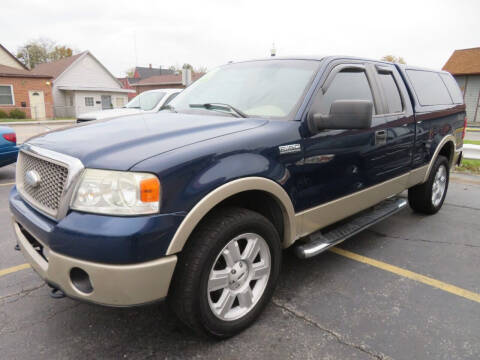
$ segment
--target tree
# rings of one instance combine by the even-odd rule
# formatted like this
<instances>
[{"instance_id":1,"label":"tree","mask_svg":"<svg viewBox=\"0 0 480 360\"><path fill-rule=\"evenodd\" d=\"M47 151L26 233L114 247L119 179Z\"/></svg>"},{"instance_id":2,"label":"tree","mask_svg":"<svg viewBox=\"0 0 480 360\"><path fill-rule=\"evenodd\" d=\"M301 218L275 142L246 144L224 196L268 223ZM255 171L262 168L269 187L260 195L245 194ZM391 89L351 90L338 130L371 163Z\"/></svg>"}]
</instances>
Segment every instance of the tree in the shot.
<instances>
[{"instance_id":1,"label":"tree","mask_svg":"<svg viewBox=\"0 0 480 360\"><path fill-rule=\"evenodd\" d=\"M125 74L128 76L126 77L133 78L135 73L135 69L136 68L132 67L125 70Z\"/></svg>"},{"instance_id":2,"label":"tree","mask_svg":"<svg viewBox=\"0 0 480 360\"><path fill-rule=\"evenodd\" d=\"M406 62L403 57L399 57L392 55L386 55L382 57L381 60L390 62L402 64L406 64Z\"/></svg>"},{"instance_id":3,"label":"tree","mask_svg":"<svg viewBox=\"0 0 480 360\"><path fill-rule=\"evenodd\" d=\"M37 65L43 63L60 60L60 59L72 56L75 51L66 45L57 45L53 40L41 38L36 40L31 40L17 49L17 58L28 67L32 69Z\"/></svg>"},{"instance_id":4,"label":"tree","mask_svg":"<svg viewBox=\"0 0 480 360\"><path fill-rule=\"evenodd\" d=\"M70 57L73 55L73 49L69 48L64 45L60 46L55 46L53 50L48 54L49 61L55 61L59 60L63 58Z\"/></svg>"},{"instance_id":5,"label":"tree","mask_svg":"<svg viewBox=\"0 0 480 360\"><path fill-rule=\"evenodd\" d=\"M208 70L206 66L199 66L195 68L194 71L196 73L206 73Z\"/></svg>"}]
</instances>

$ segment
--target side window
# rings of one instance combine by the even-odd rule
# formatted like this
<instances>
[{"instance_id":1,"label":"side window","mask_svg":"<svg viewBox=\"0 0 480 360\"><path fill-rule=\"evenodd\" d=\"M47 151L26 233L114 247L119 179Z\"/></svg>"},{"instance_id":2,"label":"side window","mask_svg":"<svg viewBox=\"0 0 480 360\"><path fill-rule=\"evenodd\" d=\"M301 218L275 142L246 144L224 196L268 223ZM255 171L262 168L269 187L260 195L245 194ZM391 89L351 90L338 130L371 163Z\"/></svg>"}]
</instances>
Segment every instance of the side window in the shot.
<instances>
[{"instance_id":1,"label":"side window","mask_svg":"<svg viewBox=\"0 0 480 360\"><path fill-rule=\"evenodd\" d=\"M382 90L387 102L388 109L387 113L399 113L403 111L402 101L398 87L392 73L390 72L379 72L378 76Z\"/></svg>"},{"instance_id":2,"label":"side window","mask_svg":"<svg viewBox=\"0 0 480 360\"><path fill-rule=\"evenodd\" d=\"M424 106L435 105L448 105L452 104L452 100L446 87L439 74L435 72L419 70L406 70L408 76L412 83L416 95L420 104Z\"/></svg>"},{"instance_id":3,"label":"side window","mask_svg":"<svg viewBox=\"0 0 480 360\"><path fill-rule=\"evenodd\" d=\"M446 86L451 96L454 103L459 104L463 103L463 96L460 89L458 84L454 78L450 75L445 73L440 74L440 75Z\"/></svg>"},{"instance_id":4,"label":"side window","mask_svg":"<svg viewBox=\"0 0 480 360\"><path fill-rule=\"evenodd\" d=\"M332 103L337 100L370 100L373 104L373 96L365 71L347 71L338 72L325 93L319 101L319 108L321 113L328 114ZM375 115L375 108L373 112Z\"/></svg>"}]
</instances>

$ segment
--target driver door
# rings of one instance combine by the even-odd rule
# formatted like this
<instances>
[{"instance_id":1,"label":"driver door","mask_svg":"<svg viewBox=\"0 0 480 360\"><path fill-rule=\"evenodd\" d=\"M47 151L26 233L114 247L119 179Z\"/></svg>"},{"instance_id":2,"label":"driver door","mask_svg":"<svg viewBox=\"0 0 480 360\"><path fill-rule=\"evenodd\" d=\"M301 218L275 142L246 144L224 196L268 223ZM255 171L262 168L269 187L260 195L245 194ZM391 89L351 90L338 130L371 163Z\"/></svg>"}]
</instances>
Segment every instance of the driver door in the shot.
<instances>
[{"instance_id":1,"label":"driver door","mask_svg":"<svg viewBox=\"0 0 480 360\"><path fill-rule=\"evenodd\" d=\"M331 104L337 100L370 100L374 106L372 125L370 129L352 130L322 130L315 134L307 135L304 141L304 152L305 156L303 170L305 178L305 186L301 193L301 204L305 211L336 199L361 191L381 182L383 178L378 175L381 164L377 163L376 159L379 155L378 151L385 143L387 135L384 118L377 115L381 107L381 98L375 83L373 69L369 64L360 62L353 63L338 63L332 67L324 82L318 88L310 110L324 114L329 114Z\"/></svg>"}]
</instances>

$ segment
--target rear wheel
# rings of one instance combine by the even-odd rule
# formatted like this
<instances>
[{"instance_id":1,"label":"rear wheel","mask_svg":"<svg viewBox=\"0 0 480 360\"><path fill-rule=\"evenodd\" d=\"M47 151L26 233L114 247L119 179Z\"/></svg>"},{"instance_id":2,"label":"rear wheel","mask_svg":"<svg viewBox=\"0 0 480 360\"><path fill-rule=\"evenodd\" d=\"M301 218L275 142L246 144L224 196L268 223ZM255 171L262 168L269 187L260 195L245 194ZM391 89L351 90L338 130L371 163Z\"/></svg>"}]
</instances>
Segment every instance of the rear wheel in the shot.
<instances>
[{"instance_id":1,"label":"rear wheel","mask_svg":"<svg viewBox=\"0 0 480 360\"><path fill-rule=\"evenodd\" d=\"M281 246L278 234L274 226L263 216L250 210L239 208L224 208L209 215L195 231L180 254L169 298L170 304L180 319L197 332L220 338L232 336L249 326L259 315L271 297L279 274L281 259Z\"/></svg>"},{"instance_id":2,"label":"rear wheel","mask_svg":"<svg viewBox=\"0 0 480 360\"><path fill-rule=\"evenodd\" d=\"M414 186L408 190L408 195L409 203L412 209L418 212L428 214L433 214L439 211L442 206L448 189L449 179L449 172L448 159L443 156L438 156L431 171L428 179L425 183Z\"/></svg>"}]
</instances>

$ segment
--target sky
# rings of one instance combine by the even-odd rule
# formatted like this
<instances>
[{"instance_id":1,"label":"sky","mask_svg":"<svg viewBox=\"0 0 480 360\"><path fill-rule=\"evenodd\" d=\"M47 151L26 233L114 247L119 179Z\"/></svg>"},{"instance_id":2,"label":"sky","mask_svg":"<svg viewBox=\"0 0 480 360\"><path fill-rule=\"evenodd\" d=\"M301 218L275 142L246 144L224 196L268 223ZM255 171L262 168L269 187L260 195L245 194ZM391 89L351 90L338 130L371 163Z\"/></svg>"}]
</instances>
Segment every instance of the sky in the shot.
<instances>
[{"instance_id":1,"label":"sky","mask_svg":"<svg viewBox=\"0 0 480 360\"><path fill-rule=\"evenodd\" d=\"M165 67L189 63L196 67L204 66L210 69L227 62L268 57L274 41L278 56L303 55L350 55L378 59L387 54L402 56L409 64L437 69L441 68L455 49L480 47L479 15L480 0L395 1L343 0L248 1L238 0L153 1L139 0L92 1L40 0L0 0L0 43L13 53L30 39L47 38L81 51L88 50L116 76L123 76L126 70L136 65L143 66Z\"/></svg>"}]
</instances>

